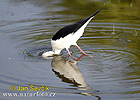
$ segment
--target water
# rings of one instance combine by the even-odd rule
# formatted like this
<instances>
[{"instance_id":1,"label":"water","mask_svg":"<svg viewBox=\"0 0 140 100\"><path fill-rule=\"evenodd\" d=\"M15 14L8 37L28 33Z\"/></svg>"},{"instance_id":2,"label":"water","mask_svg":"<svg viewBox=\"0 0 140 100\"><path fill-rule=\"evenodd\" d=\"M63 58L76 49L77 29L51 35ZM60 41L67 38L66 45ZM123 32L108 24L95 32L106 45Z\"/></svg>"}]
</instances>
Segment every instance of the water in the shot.
<instances>
[{"instance_id":1,"label":"water","mask_svg":"<svg viewBox=\"0 0 140 100\"><path fill-rule=\"evenodd\" d=\"M0 14L1 12L0 21L0 52L0 93L1 91L0 100L23 99L28 99L67 100L72 100L70 99L79 100L139 100L140 88L140 35L139 31L140 29L139 4L140 4L139 0L129 0L123 1L119 0L95 1L89 0L85 1L71 0L71 4L68 0L56 0L52 1L48 0L0 0ZM50 41L52 37L58 30L64 26L77 21L88 16L96 11L104 6L104 8L90 23L86 29L84 34L78 42L79 46L87 53L93 56L93 59L88 56L82 56L82 53L74 46L71 47L70 50L73 56L77 58L82 58L78 61L76 61L72 58L70 58L70 62L65 62L68 58L68 53L64 50L62 51L62 55L47 59L42 58L40 55L45 51L51 50ZM49 86L49 91L44 92L49 94L54 92L55 95L39 97L4 97L2 93L33 93L38 91L12 91L10 89L11 86L16 86L17 89L20 86L29 88L31 85L38 86ZM44 91L39 91L39 92L43 93Z\"/></svg>"}]
</instances>

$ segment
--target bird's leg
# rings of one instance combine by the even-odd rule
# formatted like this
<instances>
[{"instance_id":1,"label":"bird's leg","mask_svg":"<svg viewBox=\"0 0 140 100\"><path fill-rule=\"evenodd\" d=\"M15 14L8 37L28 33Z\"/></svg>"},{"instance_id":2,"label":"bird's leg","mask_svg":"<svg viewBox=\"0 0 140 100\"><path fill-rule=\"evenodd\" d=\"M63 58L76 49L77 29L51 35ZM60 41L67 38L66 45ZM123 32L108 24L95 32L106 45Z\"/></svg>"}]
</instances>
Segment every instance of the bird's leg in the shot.
<instances>
[{"instance_id":1,"label":"bird's leg","mask_svg":"<svg viewBox=\"0 0 140 100\"><path fill-rule=\"evenodd\" d=\"M69 55L68 59L67 60L68 63L71 55L69 49L66 49Z\"/></svg>"},{"instance_id":2,"label":"bird's leg","mask_svg":"<svg viewBox=\"0 0 140 100\"><path fill-rule=\"evenodd\" d=\"M94 56L92 56L87 54L77 45L76 45L79 50L84 54L82 55L86 55L92 57Z\"/></svg>"},{"instance_id":3,"label":"bird's leg","mask_svg":"<svg viewBox=\"0 0 140 100\"><path fill-rule=\"evenodd\" d=\"M79 50L85 55L87 54L77 45L76 45Z\"/></svg>"},{"instance_id":4,"label":"bird's leg","mask_svg":"<svg viewBox=\"0 0 140 100\"><path fill-rule=\"evenodd\" d=\"M69 55L67 62L68 60L69 62L70 56L74 58L74 59L78 59L76 58L70 54L70 53L69 49L66 49Z\"/></svg>"},{"instance_id":5,"label":"bird's leg","mask_svg":"<svg viewBox=\"0 0 140 100\"><path fill-rule=\"evenodd\" d=\"M69 55L70 57L71 55L69 49L66 49Z\"/></svg>"}]
</instances>

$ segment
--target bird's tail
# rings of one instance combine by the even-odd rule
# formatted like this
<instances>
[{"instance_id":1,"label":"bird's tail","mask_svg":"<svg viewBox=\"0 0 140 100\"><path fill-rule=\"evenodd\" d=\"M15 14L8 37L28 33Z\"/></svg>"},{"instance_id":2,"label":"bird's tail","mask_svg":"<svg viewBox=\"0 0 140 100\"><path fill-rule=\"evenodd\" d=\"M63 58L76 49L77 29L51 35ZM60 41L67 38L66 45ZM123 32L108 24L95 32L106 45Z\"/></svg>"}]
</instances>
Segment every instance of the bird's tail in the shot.
<instances>
[{"instance_id":1,"label":"bird's tail","mask_svg":"<svg viewBox=\"0 0 140 100\"><path fill-rule=\"evenodd\" d=\"M95 13L88 17L89 18L93 17L103 9L102 7L101 9L95 12Z\"/></svg>"}]
</instances>

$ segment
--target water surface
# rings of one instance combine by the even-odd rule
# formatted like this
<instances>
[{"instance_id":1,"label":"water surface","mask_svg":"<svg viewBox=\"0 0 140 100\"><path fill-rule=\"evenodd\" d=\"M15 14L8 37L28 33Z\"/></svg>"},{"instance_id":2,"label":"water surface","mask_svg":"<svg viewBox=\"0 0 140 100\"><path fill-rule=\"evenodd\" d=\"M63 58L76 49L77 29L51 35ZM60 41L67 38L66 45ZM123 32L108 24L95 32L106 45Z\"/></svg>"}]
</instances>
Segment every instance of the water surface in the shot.
<instances>
[{"instance_id":1,"label":"water surface","mask_svg":"<svg viewBox=\"0 0 140 100\"><path fill-rule=\"evenodd\" d=\"M56 93L55 97L20 97L20 99L27 99L68 100L74 99L75 100L139 100L140 88L140 32L139 34L140 26L139 7L140 1L138 0L128 0L124 1L120 0L101 0L97 1L91 0L71 0L71 2L67 0L53 0L55 1L47 0L0 0L0 14L1 12L0 19L0 65L0 88L1 92L0 99L3 100L19 99L18 97L5 97L1 94L6 93L14 92L19 93L19 91L12 91L10 90L10 86L25 86L29 87L30 85L39 86L48 86L50 90L46 93ZM84 34L78 42L79 46L87 53L93 56L93 59L88 56L83 56L81 52L74 46L71 47L70 50L73 56L77 58L82 58L78 61L76 61L72 58L70 58L70 62L66 62L68 55L65 49L62 51L61 56L56 56L49 59L45 59L40 56L42 52L47 51L51 49L50 41L52 37L58 30L64 26L77 21L90 15L104 6L104 8L89 24L86 29ZM21 92L29 92L33 93L33 91L20 91Z\"/></svg>"}]
</instances>

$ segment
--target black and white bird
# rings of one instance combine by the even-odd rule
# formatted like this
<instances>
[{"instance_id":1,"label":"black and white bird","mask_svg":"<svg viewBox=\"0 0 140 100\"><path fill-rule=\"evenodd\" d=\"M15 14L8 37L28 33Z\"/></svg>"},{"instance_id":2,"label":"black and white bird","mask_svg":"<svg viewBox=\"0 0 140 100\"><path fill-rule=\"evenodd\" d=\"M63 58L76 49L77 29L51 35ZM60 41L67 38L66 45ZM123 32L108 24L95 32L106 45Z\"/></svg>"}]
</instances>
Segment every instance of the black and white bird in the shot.
<instances>
[{"instance_id":1,"label":"black and white bird","mask_svg":"<svg viewBox=\"0 0 140 100\"><path fill-rule=\"evenodd\" d=\"M101 11L101 9L99 10L90 16L77 22L66 26L61 29L55 34L51 40L52 50L53 51L49 51L42 54L43 57L49 56L58 55L60 54L61 50L66 49L69 55L70 57L71 55L69 49L71 45L73 45L77 46L78 49L85 55L87 54L76 44L78 43L76 43L79 38L83 35L84 31L84 30L88 24L95 15Z\"/></svg>"}]
</instances>

